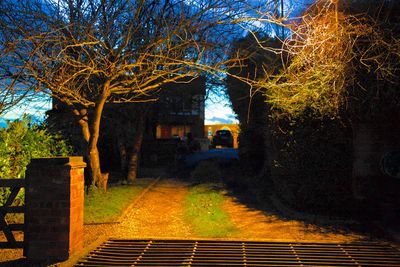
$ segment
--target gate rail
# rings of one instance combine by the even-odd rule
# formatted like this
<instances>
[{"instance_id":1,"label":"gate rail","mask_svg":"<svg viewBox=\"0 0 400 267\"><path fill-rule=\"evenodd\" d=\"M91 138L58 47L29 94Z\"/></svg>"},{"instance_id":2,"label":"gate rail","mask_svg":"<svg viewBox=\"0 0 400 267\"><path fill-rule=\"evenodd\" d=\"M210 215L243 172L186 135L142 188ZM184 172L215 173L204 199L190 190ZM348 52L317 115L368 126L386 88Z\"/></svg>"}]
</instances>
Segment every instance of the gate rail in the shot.
<instances>
[{"instance_id":1,"label":"gate rail","mask_svg":"<svg viewBox=\"0 0 400 267\"><path fill-rule=\"evenodd\" d=\"M24 223L8 223L6 219L6 214L17 213L25 213L25 205L17 206L13 205L14 201L21 189L21 188L25 188L25 179L0 179L0 188L10 188L11 192L3 206L0 206L0 232L3 232L7 240L6 242L0 240L0 248L24 248L24 241L17 241L12 231L24 231L25 225Z\"/></svg>"}]
</instances>

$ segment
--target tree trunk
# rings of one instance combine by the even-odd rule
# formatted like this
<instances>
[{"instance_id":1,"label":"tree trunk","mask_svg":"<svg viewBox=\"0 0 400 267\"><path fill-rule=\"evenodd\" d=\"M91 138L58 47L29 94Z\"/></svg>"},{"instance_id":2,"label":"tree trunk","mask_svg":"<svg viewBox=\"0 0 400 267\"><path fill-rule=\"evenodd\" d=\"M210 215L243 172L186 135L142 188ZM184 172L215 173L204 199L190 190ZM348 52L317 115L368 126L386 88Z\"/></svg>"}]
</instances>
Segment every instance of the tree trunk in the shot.
<instances>
[{"instance_id":1,"label":"tree trunk","mask_svg":"<svg viewBox=\"0 0 400 267\"><path fill-rule=\"evenodd\" d=\"M89 118L87 109L78 110L73 108L73 113L78 116L84 140L85 140L88 146L87 149L87 159L89 160L89 164L91 172L92 184L99 188L106 190L107 186L108 174L102 174L101 169L100 157L97 145L99 139L101 118L105 103L109 95L109 89L110 83L106 82L103 86L103 91L98 100L96 104L93 116L93 119L91 123L89 123Z\"/></svg>"},{"instance_id":2,"label":"tree trunk","mask_svg":"<svg viewBox=\"0 0 400 267\"><path fill-rule=\"evenodd\" d=\"M88 153L89 163L91 170L92 179L93 183L96 187L102 187L101 183L100 185L102 179L101 168L99 152L97 146L91 146L89 149ZM104 185L103 188L104 189L105 189Z\"/></svg>"},{"instance_id":3,"label":"tree trunk","mask_svg":"<svg viewBox=\"0 0 400 267\"><path fill-rule=\"evenodd\" d=\"M72 107L72 111L74 115L78 118L78 122L81 128L83 139L84 139L86 144L85 149L85 160L88 164L85 170L90 170L91 170L90 161L88 150L88 145L90 138L90 129L89 124L88 111L87 109L83 109L79 110L74 108L71 104L70 107ZM87 172L85 171L85 187L88 194L88 190L93 181L91 175L88 175L92 172Z\"/></svg>"},{"instance_id":4,"label":"tree trunk","mask_svg":"<svg viewBox=\"0 0 400 267\"><path fill-rule=\"evenodd\" d=\"M127 150L124 139L121 138L123 137L119 137L118 140L118 150L120 158L120 168L121 172L125 177L127 174L128 165L127 160Z\"/></svg>"},{"instance_id":5,"label":"tree trunk","mask_svg":"<svg viewBox=\"0 0 400 267\"><path fill-rule=\"evenodd\" d=\"M133 145L132 152L129 159L129 164L128 168L127 179L129 182L133 182L136 180L138 171L138 167L139 159L143 138L145 127L145 120L146 112L141 113L143 114L139 114L139 119L137 125L137 127L135 133Z\"/></svg>"},{"instance_id":6,"label":"tree trunk","mask_svg":"<svg viewBox=\"0 0 400 267\"><path fill-rule=\"evenodd\" d=\"M101 188L106 192L107 186L108 174L102 174L101 169L100 157L97 145L98 143L100 132L100 123L106 100L108 99L109 93L109 88L110 84L109 82L105 82L102 93L99 97L94 110L93 119L91 127L91 134L89 142L89 152L88 150L89 155L90 165L92 172L93 183L97 188Z\"/></svg>"}]
</instances>

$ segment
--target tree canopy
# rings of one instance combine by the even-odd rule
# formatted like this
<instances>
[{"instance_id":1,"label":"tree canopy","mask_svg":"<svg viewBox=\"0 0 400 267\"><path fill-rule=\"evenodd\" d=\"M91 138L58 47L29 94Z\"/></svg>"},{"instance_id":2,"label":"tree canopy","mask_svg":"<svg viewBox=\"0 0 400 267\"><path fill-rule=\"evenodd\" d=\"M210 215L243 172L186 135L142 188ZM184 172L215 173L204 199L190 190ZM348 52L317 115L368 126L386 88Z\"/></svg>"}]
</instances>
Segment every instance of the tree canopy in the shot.
<instances>
[{"instance_id":1,"label":"tree canopy","mask_svg":"<svg viewBox=\"0 0 400 267\"><path fill-rule=\"evenodd\" d=\"M70 108L82 128L83 139L87 142L87 154L95 184L99 184L102 177L97 146L103 107L108 103L147 102L155 100L163 84L180 81L206 73L216 76L223 74L227 67L237 64L238 57L227 57L231 40L242 33L247 26L252 26L251 17L244 14L262 15L254 11L276 1L253 5L248 2L239 0L204 0L198 1L176 0L28 0L19 1L5 0L0 3L0 16L3 28L2 46L7 50L7 56L2 58L2 65L6 66L10 74L8 79L19 83L23 86L48 93L56 100L55 104Z\"/></svg>"},{"instance_id":2,"label":"tree canopy","mask_svg":"<svg viewBox=\"0 0 400 267\"><path fill-rule=\"evenodd\" d=\"M395 29L393 10L385 9L385 4L380 8L381 13L373 14L364 9L364 12L355 14L348 8L336 5L331 1L318 1L299 18L290 25L292 35L285 40L282 46L282 52L285 56L284 67L278 75L266 73L259 85L264 88L268 103L270 103L276 114L287 116L297 116L308 110L317 116L327 116L334 117L338 116L340 110L351 105L352 110L360 115L362 109L378 101L380 106L389 104L393 107L397 105L399 97L397 86L399 82L400 60L400 38ZM354 3L350 7L356 7L358 3Z\"/></svg>"}]
</instances>

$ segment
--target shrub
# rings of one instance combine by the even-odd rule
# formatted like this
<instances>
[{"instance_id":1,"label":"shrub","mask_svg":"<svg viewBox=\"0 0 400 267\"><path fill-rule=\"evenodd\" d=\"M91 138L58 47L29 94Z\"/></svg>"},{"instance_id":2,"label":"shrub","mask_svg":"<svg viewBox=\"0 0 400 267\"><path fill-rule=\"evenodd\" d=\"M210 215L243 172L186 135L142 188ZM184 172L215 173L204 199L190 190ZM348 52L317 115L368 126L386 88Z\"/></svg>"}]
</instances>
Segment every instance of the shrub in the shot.
<instances>
[{"instance_id":1,"label":"shrub","mask_svg":"<svg viewBox=\"0 0 400 267\"><path fill-rule=\"evenodd\" d=\"M275 151L271 168L271 174L275 190L282 200L296 209L320 213L333 214L346 213L351 195L352 148L351 137L351 130L341 121L328 119L318 120L305 116L303 119L280 124L273 134L275 147Z\"/></svg>"},{"instance_id":2,"label":"shrub","mask_svg":"<svg viewBox=\"0 0 400 267\"><path fill-rule=\"evenodd\" d=\"M363 6L362 2L369 1L339 1L348 3L353 11L349 12L335 5L333 1L319 0L311 6L295 25L292 38L287 38L283 44L288 64L276 75L271 79L270 75L265 75L265 81L259 84L264 88L268 103L273 107L274 115L279 116L297 117L311 109L316 117L322 117L326 116L340 118L342 108L357 114L352 114L357 120L361 118L368 119L373 115L380 115L387 116L388 112L398 111L399 93L398 93L400 66L400 55L399 51L400 43L398 21L395 14L399 5L394 5L393 1L381 1L378 12L370 5Z\"/></svg>"},{"instance_id":3,"label":"shrub","mask_svg":"<svg viewBox=\"0 0 400 267\"><path fill-rule=\"evenodd\" d=\"M51 134L47 131L45 127L36 124L32 124L32 119L25 115L22 119L11 121L7 121L7 127L0 129L0 179L15 178L24 178L25 174L26 168L32 158L56 156L64 156L72 153L72 149L59 135ZM7 198L10 190L5 188L0 188L0 204L3 204Z\"/></svg>"}]
</instances>

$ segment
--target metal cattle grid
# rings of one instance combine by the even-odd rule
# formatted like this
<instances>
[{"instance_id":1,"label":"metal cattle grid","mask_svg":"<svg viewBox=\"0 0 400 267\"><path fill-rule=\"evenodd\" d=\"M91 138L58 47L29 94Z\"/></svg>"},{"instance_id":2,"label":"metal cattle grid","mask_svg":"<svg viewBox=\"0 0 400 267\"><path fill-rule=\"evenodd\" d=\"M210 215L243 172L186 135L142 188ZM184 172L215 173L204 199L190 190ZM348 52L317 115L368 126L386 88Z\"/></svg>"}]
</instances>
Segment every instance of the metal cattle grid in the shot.
<instances>
[{"instance_id":1,"label":"metal cattle grid","mask_svg":"<svg viewBox=\"0 0 400 267\"><path fill-rule=\"evenodd\" d=\"M185 240L126 240L110 239L79 261L76 266L92 267L97 266L286 266L378 266L382 267L387 266L393 267L400 266L400 250L387 244L375 243L306 243L272 242L229 241Z\"/></svg>"}]
</instances>

